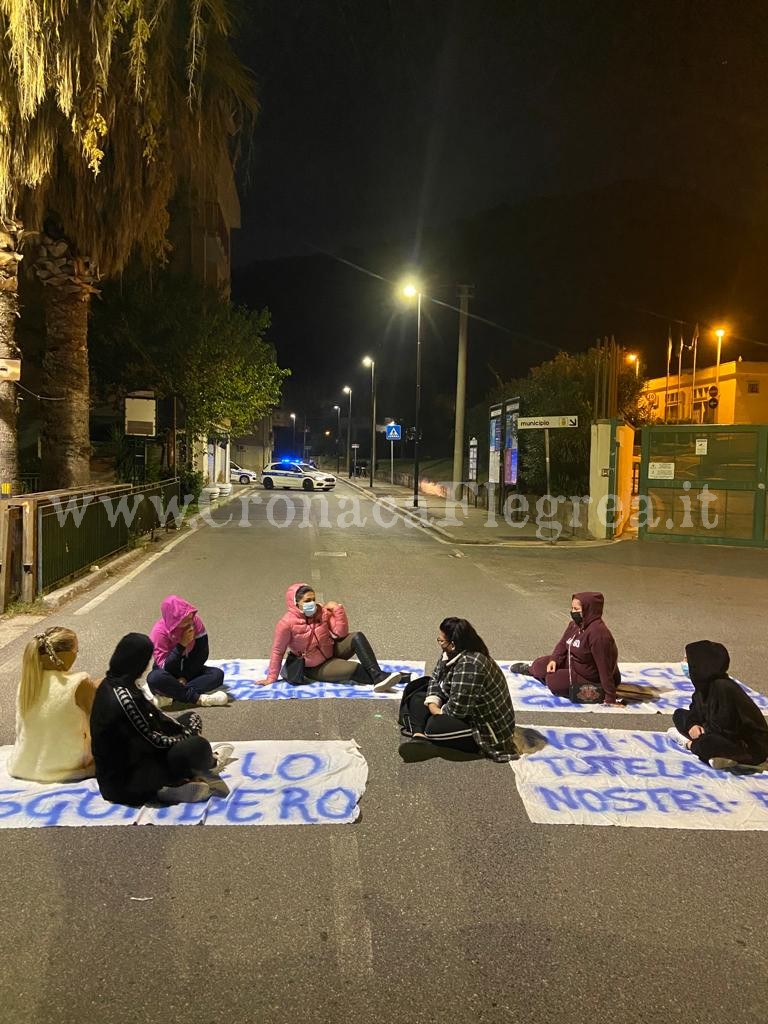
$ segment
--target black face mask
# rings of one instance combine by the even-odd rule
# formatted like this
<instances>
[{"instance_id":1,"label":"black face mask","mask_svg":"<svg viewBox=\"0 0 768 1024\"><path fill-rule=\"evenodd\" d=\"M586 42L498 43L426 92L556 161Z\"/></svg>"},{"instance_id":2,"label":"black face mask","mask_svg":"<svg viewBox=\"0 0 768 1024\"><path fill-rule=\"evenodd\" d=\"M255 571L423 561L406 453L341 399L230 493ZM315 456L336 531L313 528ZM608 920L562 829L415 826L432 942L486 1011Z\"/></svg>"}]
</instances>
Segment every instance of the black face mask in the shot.
<instances>
[{"instance_id":1,"label":"black face mask","mask_svg":"<svg viewBox=\"0 0 768 1024\"><path fill-rule=\"evenodd\" d=\"M581 612L571 611L570 615L574 623L580 626L583 621L583 617Z\"/></svg>"}]
</instances>

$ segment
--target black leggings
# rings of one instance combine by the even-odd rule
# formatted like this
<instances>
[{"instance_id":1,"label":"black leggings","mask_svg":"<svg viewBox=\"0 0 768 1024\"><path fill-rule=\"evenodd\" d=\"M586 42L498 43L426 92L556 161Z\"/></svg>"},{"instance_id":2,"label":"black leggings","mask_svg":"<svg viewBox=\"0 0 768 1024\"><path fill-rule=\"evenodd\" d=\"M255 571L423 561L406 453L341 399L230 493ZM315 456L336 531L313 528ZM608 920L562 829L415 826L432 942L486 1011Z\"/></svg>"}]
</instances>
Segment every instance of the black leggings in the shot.
<instances>
[{"instance_id":1,"label":"black leggings","mask_svg":"<svg viewBox=\"0 0 768 1024\"><path fill-rule=\"evenodd\" d=\"M404 734L423 733L430 742L469 753L477 753L479 749L473 735L472 727L466 721L447 714L432 714L424 703L429 683L429 677L409 681L403 694L400 709L399 720Z\"/></svg>"},{"instance_id":2,"label":"black leggings","mask_svg":"<svg viewBox=\"0 0 768 1024\"><path fill-rule=\"evenodd\" d=\"M151 691L171 698L175 701L181 703L197 704L200 694L212 691L221 687L224 681L224 674L221 668L209 666L204 666L202 672L184 684L170 673L158 668L152 669L147 678L147 683Z\"/></svg>"},{"instance_id":3,"label":"black leggings","mask_svg":"<svg viewBox=\"0 0 768 1024\"><path fill-rule=\"evenodd\" d=\"M715 757L728 758L742 764L753 765L759 764L766 760L765 756L751 751L745 743L734 741L720 734L704 732L699 738L691 741L691 751L705 763ZM682 735L689 736L689 730L693 723L689 723L690 712L683 709L676 709L673 713L673 721L676 728Z\"/></svg>"}]
</instances>

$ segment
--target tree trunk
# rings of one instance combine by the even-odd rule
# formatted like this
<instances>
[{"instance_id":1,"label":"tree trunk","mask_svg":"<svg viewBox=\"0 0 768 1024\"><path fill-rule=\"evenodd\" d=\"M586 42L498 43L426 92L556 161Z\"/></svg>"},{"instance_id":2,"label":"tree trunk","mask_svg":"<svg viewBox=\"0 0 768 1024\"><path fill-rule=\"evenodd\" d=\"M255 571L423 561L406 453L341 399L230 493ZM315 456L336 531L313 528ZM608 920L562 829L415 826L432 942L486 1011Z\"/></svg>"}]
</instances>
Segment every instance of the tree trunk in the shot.
<instances>
[{"instance_id":1,"label":"tree trunk","mask_svg":"<svg viewBox=\"0 0 768 1024\"><path fill-rule=\"evenodd\" d=\"M60 288L52 285L44 290L46 305L46 350L43 362L43 392L47 400L43 401L43 446L42 473L47 489L86 487L90 480L90 461L89 416L90 403L87 337L91 295L76 288Z\"/></svg>"},{"instance_id":2,"label":"tree trunk","mask_svg":"<svg viewBox=\"0 0 768 1024\"><path fill-rule=\"evenodd\" d=\"M18 250L22 227L19 221L0 219L0 359L17 359L19 354L16 344L16 319L19 314L19 263L22 257ZM0 379L0 484L9 484L14 487L18 478L18 450L16 436L16 420L18 413L16 386L12 381Z\"/></svg>"}]
</instances>

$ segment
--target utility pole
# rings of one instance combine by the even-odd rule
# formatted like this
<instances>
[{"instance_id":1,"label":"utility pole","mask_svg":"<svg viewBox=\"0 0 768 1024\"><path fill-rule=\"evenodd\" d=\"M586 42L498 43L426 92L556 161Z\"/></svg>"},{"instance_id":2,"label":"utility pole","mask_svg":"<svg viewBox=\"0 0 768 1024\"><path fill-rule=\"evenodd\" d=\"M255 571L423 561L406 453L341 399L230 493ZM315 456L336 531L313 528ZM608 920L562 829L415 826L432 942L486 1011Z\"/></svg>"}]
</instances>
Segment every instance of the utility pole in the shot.
<instances>
[{"instance_id":1,"label":"utility pole","mask_svg":"<svg viewBox=\"0 0 768 1024\"><path fill-rule=\"evenodd\" d=\"M467 354L468 319L469 301L474 291L474 285L458 285L458 294L460 305L455 410L453 467L452 475L455 498L460 497L460 486L463 479L463 445L466 399Z\"/></svg>"}]
</instances>

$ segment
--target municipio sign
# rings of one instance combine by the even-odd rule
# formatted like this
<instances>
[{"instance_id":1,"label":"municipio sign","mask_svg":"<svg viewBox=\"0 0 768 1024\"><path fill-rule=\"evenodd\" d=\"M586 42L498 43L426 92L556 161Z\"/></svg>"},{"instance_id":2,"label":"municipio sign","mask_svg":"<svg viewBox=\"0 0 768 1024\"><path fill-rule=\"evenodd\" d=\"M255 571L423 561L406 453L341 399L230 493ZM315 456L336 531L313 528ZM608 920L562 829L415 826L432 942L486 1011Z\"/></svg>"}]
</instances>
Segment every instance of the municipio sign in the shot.
<instances>
[{"instance_id":1,"label":"municipio sign","mask_svg":"<svg viewBox=\"0 0 768 1024\"><path fill-rule=\"evenodd\" d=\"M574 428L578 428L578 416L568 415L564 416L520 417L517 419L517 430L530 429L545 429Z\"/></svg>"}]
</instances>

